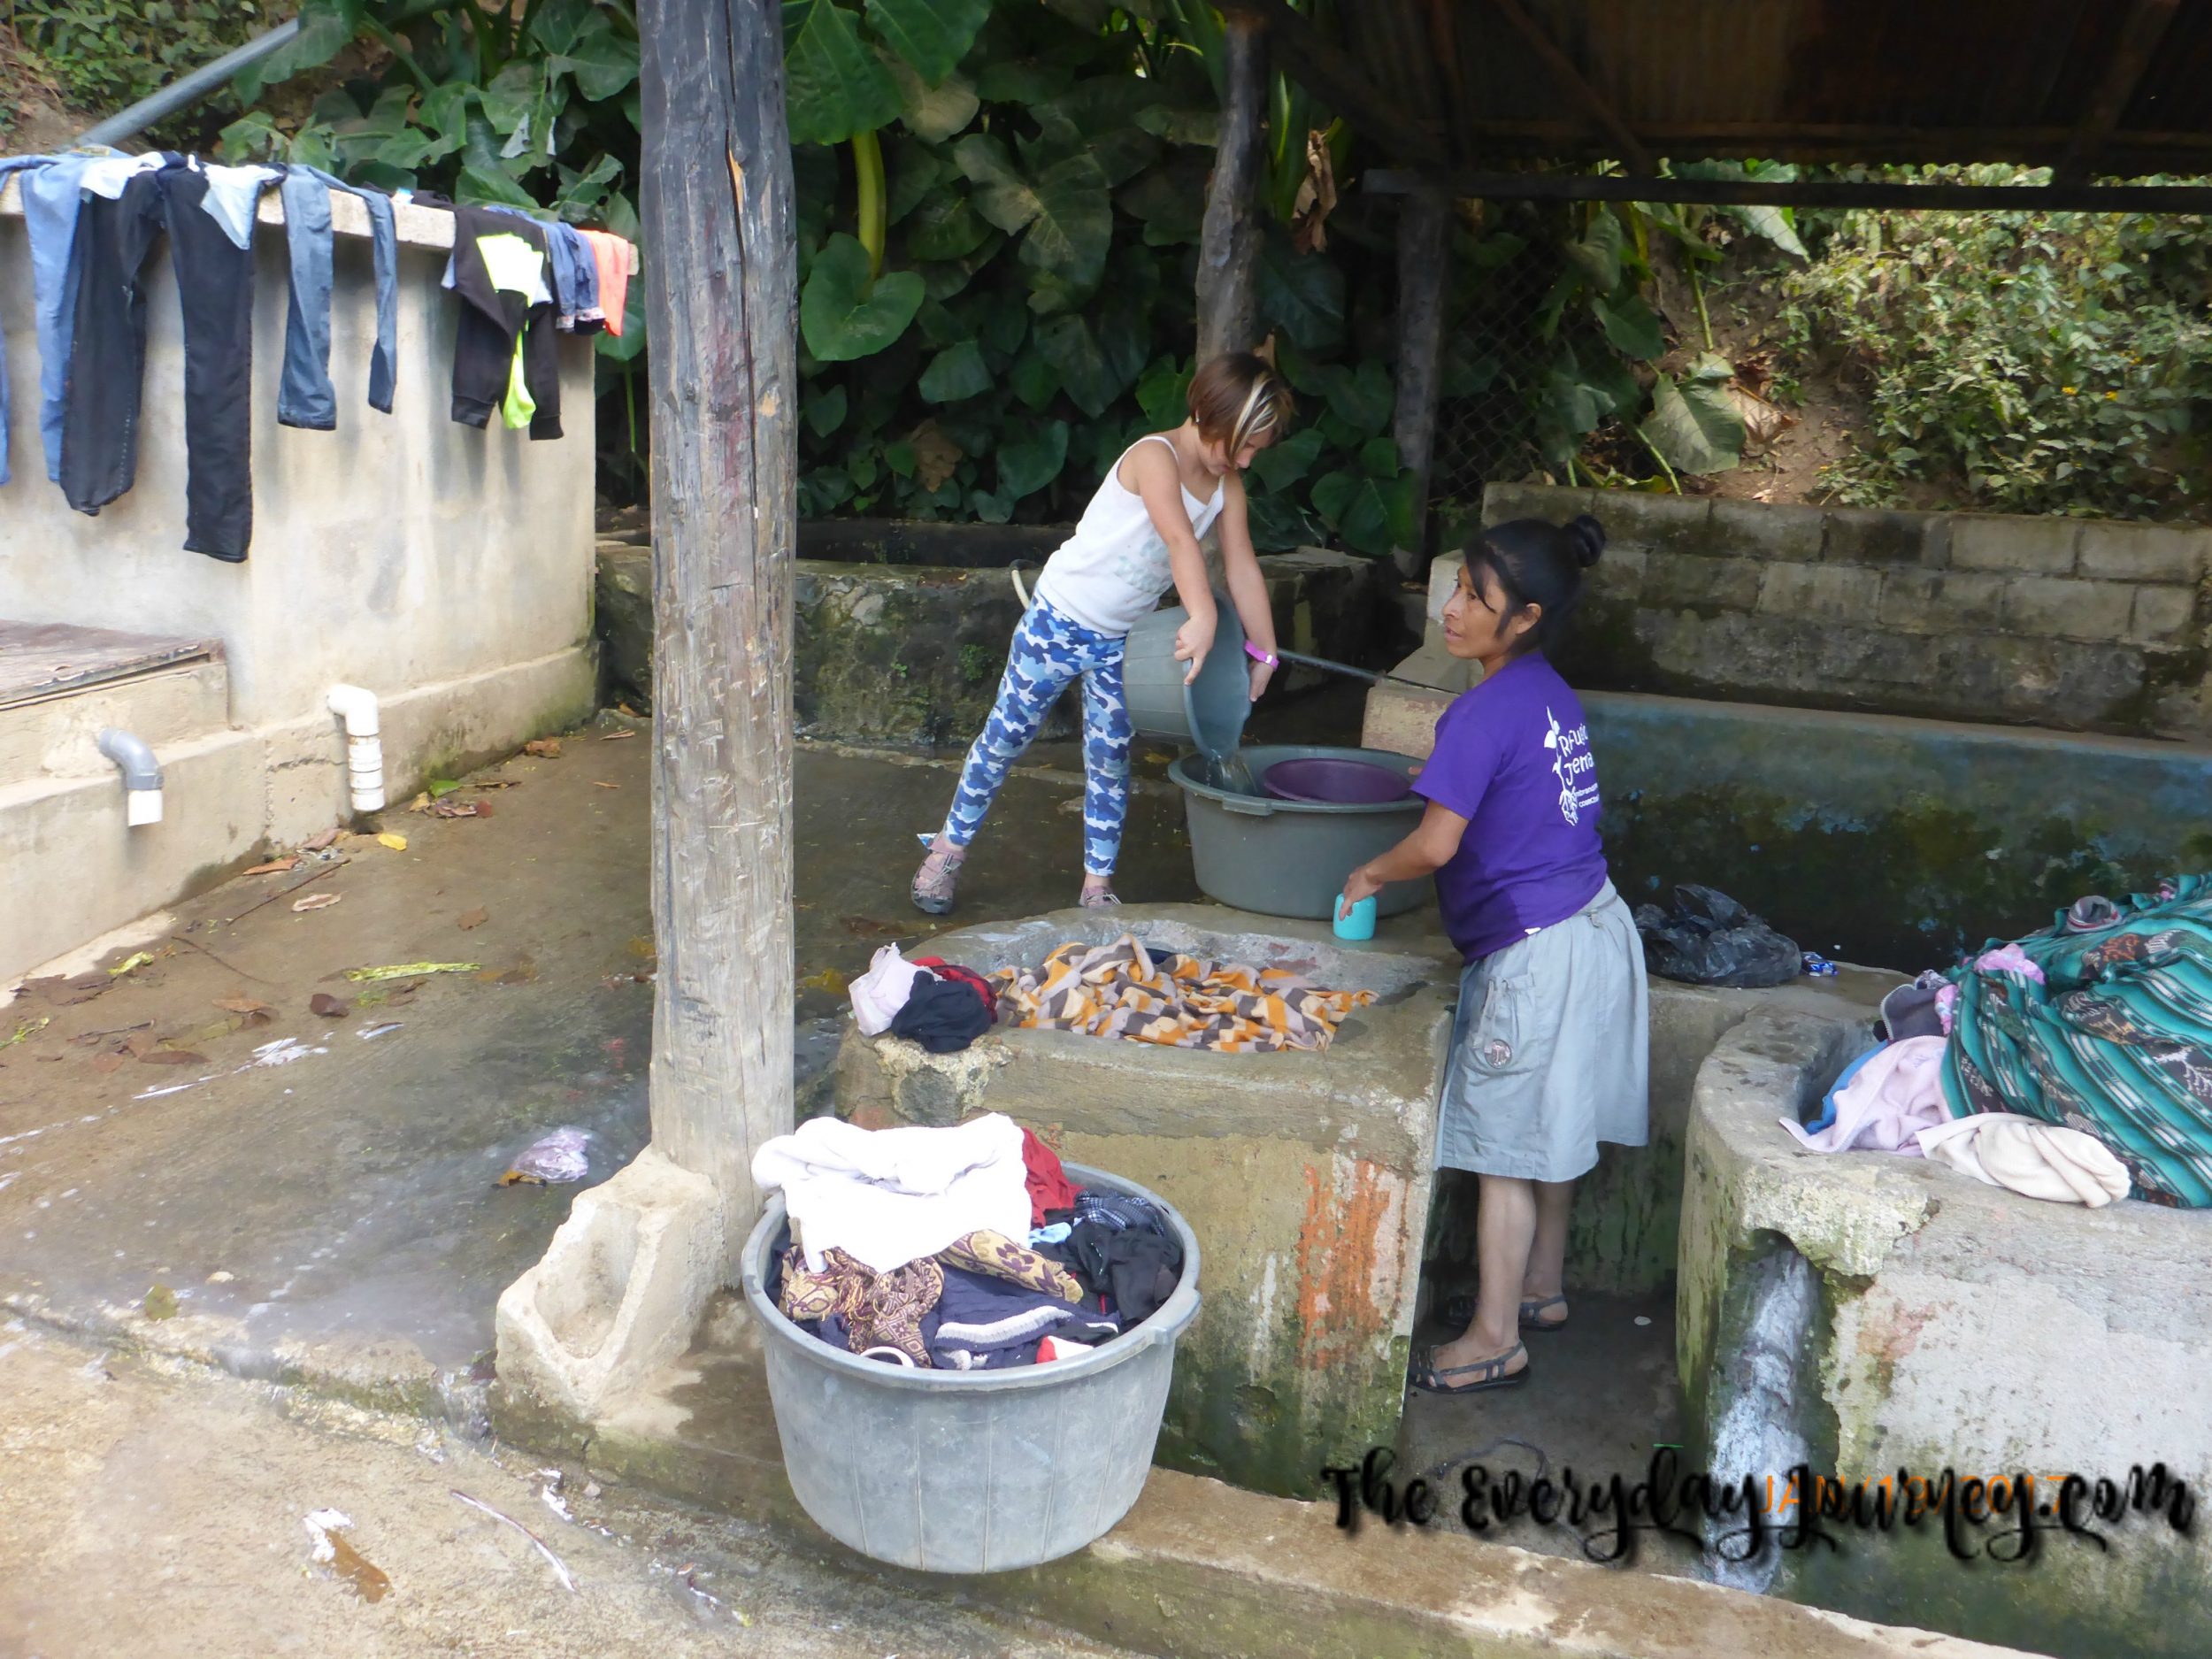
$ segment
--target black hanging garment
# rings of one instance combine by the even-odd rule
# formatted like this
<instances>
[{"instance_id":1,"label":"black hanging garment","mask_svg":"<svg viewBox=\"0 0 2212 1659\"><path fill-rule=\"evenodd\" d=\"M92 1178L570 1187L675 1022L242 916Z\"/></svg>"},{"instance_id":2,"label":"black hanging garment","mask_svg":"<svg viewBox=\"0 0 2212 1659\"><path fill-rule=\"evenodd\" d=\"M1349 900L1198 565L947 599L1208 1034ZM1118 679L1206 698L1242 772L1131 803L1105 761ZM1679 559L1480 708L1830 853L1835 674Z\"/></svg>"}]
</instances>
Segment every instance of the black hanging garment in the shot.
<instances>
[{"instance_id":1,"label":"black hanging garment","mask_svg":"<svg viewBox=\"0 0 2212 1659\"><path fill-rule=\"evenodd\" d=\"M455 206L454 289L462 303L457 324L452 379L452 419L476 427L484 428L506 401L518 335L523 341L524 383L535 407L528 426L533 440L560 438L557 319L552 300L544 226L528 217L469 206ZM517 237L536 252L540 279L534 294L511 285L487 257L485 241L502 236Z\"/></svg>"},{"instance_id":2,"label":"black hanging garment","mask_svg":"<svg viewBox=\"0 0 2212 1659\"><path fill-rule=\"evenodd\" d=\"M197 169L174 159L159 169L134 176L115 200L94 195L81 208L73 254L81 273L65 396L61 483L71 507L93 515L134 487L141 424L147 326L143 267L156 236L166 228L180 297L185 357L185 431L188 457L187 549L232 563L245 559L251 535L250 398L254 258L250 249L239 249L202 204L209 183Z\"/></svg>"}]
</instances>

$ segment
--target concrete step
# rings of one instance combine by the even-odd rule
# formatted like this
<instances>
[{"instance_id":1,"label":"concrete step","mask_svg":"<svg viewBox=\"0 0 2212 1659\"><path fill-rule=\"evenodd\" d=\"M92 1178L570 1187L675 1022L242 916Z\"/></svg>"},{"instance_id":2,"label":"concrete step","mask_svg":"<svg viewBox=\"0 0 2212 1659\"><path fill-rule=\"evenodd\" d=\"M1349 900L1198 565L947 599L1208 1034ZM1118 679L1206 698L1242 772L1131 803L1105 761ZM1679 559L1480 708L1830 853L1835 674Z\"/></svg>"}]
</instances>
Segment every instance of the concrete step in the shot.
<instances>
[{"instance_id":1,"label":"concrete step","mask_svg":"<svg viewBox=\"0 0 2212 1659\"><path fill-rule=\"evenodd\" d=\"M219 657L211 657L64 689L0 707L0 788L41 778L90 777L114 768L96 749L97 733L105 726L119 727L137 734L160 755L162 749L227 730L229 697L227 666Z\"/></svg>"}]
</instances>

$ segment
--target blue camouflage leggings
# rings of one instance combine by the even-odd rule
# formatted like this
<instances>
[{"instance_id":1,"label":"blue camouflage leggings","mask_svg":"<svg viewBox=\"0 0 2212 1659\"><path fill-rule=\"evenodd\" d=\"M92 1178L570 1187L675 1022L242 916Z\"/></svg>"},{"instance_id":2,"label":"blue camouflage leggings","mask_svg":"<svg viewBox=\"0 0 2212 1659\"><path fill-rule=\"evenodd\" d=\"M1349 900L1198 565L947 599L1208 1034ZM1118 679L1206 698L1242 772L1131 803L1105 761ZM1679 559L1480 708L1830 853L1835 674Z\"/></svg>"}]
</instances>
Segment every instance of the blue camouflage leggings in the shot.
<instances>
[{"instance_id":1,"label":"blue camouflage leggings","mask_svg":"<svg viewBox=\"0 0 2212 1659\"><path fill-rule=\"evenodd\" d=\"M1110 876L1115 868L1127 806L1132 730L1123 682L1124 636L1102 634L1072 623L1040 599L1032 604L1016 631L1003 678L987 724L969 751L943 833L953 845L964 849L974 839L1011 766L1034 739L1044 719L1072 680L1082 677L1085 775L1085 869L1091 876Z\"/></svg>"}]
</instances>

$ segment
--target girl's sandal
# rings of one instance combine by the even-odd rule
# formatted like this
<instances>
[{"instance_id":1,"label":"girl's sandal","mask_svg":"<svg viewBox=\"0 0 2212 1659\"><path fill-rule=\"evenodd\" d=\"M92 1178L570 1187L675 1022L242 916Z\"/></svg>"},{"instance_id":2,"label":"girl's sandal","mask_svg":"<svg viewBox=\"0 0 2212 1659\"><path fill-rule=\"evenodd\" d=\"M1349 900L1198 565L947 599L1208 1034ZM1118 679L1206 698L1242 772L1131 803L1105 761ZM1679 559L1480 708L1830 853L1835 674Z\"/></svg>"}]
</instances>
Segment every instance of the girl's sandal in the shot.
<instances>
[{"instance_id":1,"label":"girl's sandal","mask_svg":"<svg viewBox=\"0 0 2212 1659\"><path fill-rule=\"evenodd\" d=\"M1119 907L1122 902L1110 887L1093 889L1087 887L1079 897L1079 907L1087 910L1099 910Z\"/></svg>"},{"instance_id":2,"label":"girl's sandal","mask_svg":"<svg viewBox=\"0 0 2212 1659\"><path fill-rule=\"evenodd\" d=\"M1563 1329L1568 1320L1565 1315L1548 1320L1540 1317L1546 1310L1566 1305L1564 1294L1543 1299L1524 1300L1518 1306L1518 1322L1521 1329L1544 1332Z\"/></svg>"},{"instance_id":3,"label":"girl's sandal","mask_svg":"<svg viewBox=\"0 0 2212 1659\"><path fill-rule=\"evenodd\" d=\"M1460 1394L1518 1386L1527 1381L1532 1367L1527 1362L1525 1346L1517 1341L1513 1348L1494 1358L1468 1365L1439 1370L1434 1364L1433 1351L1428 1359L1416 1363L1409 1379L1413 1388L1437 1394ZM1517 1355L1525 1360L1520 1371L1509 1371L1505 1369ZM1471 1376L1472 1381L1455 1382L1448 1379Z\"/></svg>"},{"instance_id":4,"label":"girl's sandal","mask_svg":"<svg viewBox=\"0 0 2212 1659\"><path fill-rule=\"evenodd\" d=\"M958 875L965 854L951 855L933 850L925 858L910 886L910 899L920 911L933 916L943 916L953 910Z\"/></svg>"}]
</instances>

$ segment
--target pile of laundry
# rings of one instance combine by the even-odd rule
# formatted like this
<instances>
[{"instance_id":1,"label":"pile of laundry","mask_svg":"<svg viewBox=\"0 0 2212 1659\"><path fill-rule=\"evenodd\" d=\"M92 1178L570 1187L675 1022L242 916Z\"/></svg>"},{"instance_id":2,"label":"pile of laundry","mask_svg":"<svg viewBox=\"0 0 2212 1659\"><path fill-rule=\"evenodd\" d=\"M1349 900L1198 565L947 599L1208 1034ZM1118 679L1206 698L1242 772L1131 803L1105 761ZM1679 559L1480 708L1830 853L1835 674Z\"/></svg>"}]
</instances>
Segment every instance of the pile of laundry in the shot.
<instances>
[{"instance_id":1,"label":"pile of laundry","mask_svg":"<svg viewBox=\"0 0 2212 1659\"><path fill-rule=\"evenodd\" d=\"M758 1149L752 1170L762 1187L782 1191L790 1224L767 1292L783 1314L818 1340L867 1359L907 1368L974 1371L1053 1363L1110 1340L1155 1314L1174 1292L1185 1265L1181 1244L1159 1207L1133 1194L1074 1187L1052 1149L1002 1114L987 1114L950 1128L906 1127L872 1132L831 1118L810 1119Z\"/></svg>"},{"instance_id":2,"label":"pile of laundry","mask_svg":"<svg viewBox=\"0 0 2212 1659\"><path fill-rule=\"evenodd\" d=\"M1981 1179L2037 1197L2099 1206L2132 1193L2148 1202L2188 1208L2212 1206L2212 876L2177 877L2123 906L2100 895L2079 900L2044 931L1991 949L1949 974L1927 973L1884 999L1880 1031L1886 1041L1847 1068L1812 1125L1783 1124L1809 1149L1824 1152L1862 1148L1939 1158Z\"/></svg>"},{"instance_id":3,"label":"pile of laundry","mask_svg":"<svg viewBox=\"0 0 2212 1659\"><path fill-rule=\"evenodd\" d=\"M1350 1011L1375 1002L1374 993L1320 990L1293 972L1209 962L1173 952L1156 956L1132 934L1108 945L1070 943L1051 952L1038 970L1008 969L992 976L1010 1024L1025 1028L1062 1030L1173 1047L1226 1052L1325 1050Z\"/></svg>"},{"instance_id":4,"label":"pile of laundry","mask_svg":"<svg viewBox=\"0 0 2212 1659\"><path fill-rule=\"evenodd\" d=\"M165 235L181 309L188 467L186 549L233 563L246 558L252 531L250 461L255 218L264 192L280 191L287 231L290 301L277 408L280 425L326 432L338 426L329 363L334 280L332 191L359 198L371 227L377 317L365 401L380 413L393 411L396 383L397 259L395 203L411 200L455 213L455 250L444 280L462 303L453 365L452 419L482 427L495 410L537 439L560 436L556 334L620 332L635 250L626 241L505 208L459 206L426 192L385 194L300 165L216 165L179 153L87 150L0 158L0 179L17 178L30 253L39 373L39 422L46 472L74 511L95 515L134 486L148 333L145 284L155 244ZM7 385L0 373L0 485L9 481Z\"/></svg>"},{"instance_id":5,"label":"pile of laundry","mask_svg":"<svg viewBox=\"0 0 2212 1659\"><path fill-rule=\"evenodd\" d=\"M984 976L933 956L907 959L894 944L876 951L869 972L849 986L849 996L860 1031L869 1036L889 1034L916 1042L933 1054L962 1052L997 1020L998 995Z\"/></svg>"}]
</instances>

